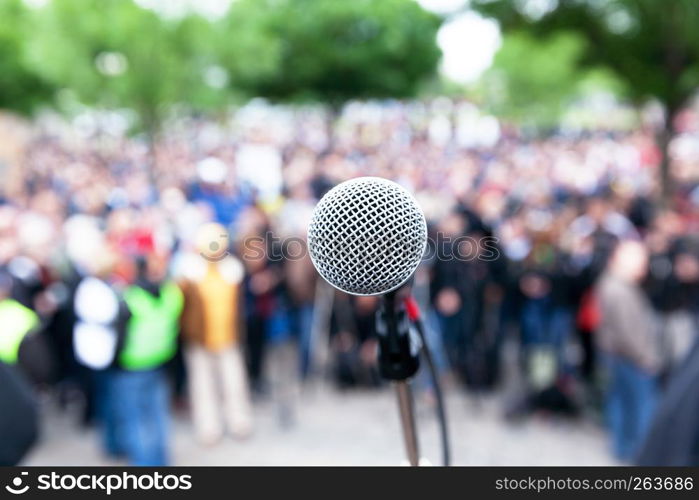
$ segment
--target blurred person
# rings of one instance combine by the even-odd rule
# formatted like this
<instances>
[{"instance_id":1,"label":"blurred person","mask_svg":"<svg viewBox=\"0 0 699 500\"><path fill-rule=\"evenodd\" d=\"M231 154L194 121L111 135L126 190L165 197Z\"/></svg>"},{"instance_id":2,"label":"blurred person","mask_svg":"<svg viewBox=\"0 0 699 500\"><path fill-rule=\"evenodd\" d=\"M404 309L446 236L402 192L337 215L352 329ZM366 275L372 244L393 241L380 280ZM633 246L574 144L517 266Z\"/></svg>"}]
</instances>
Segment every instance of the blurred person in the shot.
<instances>
[{"instance_id":1,"label":"blurred person","mask_svg":"<svg viewBox=\"0 0 699 500\"><path fill-rule=\"evenodd\" d=\"M267 390L264 370L266 353L268 345L270 325L278 305L278 289L283 279L282 271L278 262L273 262L270 257L272 251L270 237L270 222L266 213L259 207L253 205L244 211L241 216L236 236L236 240L245 270L244 287L245 296L246 352L248 370L253 391L263 395Z\"/></svg>"},{"instance_id":2,"label":"blurred person","mask_svg":"<svg viewBox=\"0 0 699 500\"><path fill-rule=\"evenodd\" d=\"M428 252L432 258L423 260L423 266L418 266L411 284L411 294L423 315L425 341L430 352L437 372L440 379L446 379L450 368L444 347L442 333L439 324L439 319L430 302L430 288L431 268L434 263L433 253ZM435 402L434 381L427 370L420 370L416 376L415 386L417 390L422 390L423 396L427 403L432 406ZM428 229L428 236L431 230Z\"/></svg>"},{"instance_id":3,"label":"blurred person","mask_svg":"<svg viewBox=\"0 0 699 500\"><path fill-rule=\"evenodd\" d=\"M304 379L313 371L316 339L312 338L313 328L314 304L317 276L307 251L306 232L315 205L309 184L298 182L289 188L288 198L284 202L280 211L275 218L276 226L282 241L280 250L283 256L284 285L283 290L286 300L292 334L297 340L299 351L299 369L301 378Z\"/></svg>"},{"instance_id":4,"label":"blurred person","mask_svg":"<svg viewBox=\"0 0 699 500\"><path fill-rule=\"evenodd\" d=\"M375 296L350 296L336 292L331 321L331 341L335 357L335 375L338 386L342 389L358 387L378 387L381 383L377 362L377 353L378 345L376 329L376 313L379 307L379 298Z\"/></svg>"},{"instance_id":5,"label":"blurred person","mask_svg":"<svg viewBox=\"0 0 699 500\"><path fill-rule=\"evenodd\" d=\"M32 352L27 356L22 356L22 351L31 341L32 335L37 333L41 326L40 317L32 310L11 297L12 285L12 277L6 273L0 273L0 361L8 365L15 365L20 364L30 374L35 372L34 366L37 362L41 365L42 359L32 359Z\"/></svg>"},{"instance_id":6,"label":"blurred person","mask_svg":"<svg viewBox=\"0 0 699 500\"><path fill-rule=\"evenodd\" d=\"M672 263L673 267L671 289L669 293L677 297L677 301L675 305L675 313L665 320L666 331L663 339L665 343L670 365L680 365L696 342L699 316L699 247L696 240L693 242L679 241L672 255Z\"/></svg>"},{"instance_id":7,"label":"blurred person","mask_svg":"<svg viewBox=\"0 0 699 500\"><path fill-rule=\"evenodd\" d=\"M74 307L74 298L77 287L82 277L78 273L72 263L67 260L63 260L52 267L52 283L46 288L45 299L49 303L52 312L47 320L45 332L55 355L56 367L56 386L58 393L59 403L62 407L68 402L74 389L80 390L80 383L82 368L76 360L73 348L73 336L76 319ZM83 415L83 423L88 423L93 415L87 406Z\"/></svg>"},{"instance_id":8,"label":"blurred person","mask_svg":"<svg viewBox=\"0 0 699 500\"><path fill-rule=\"evenodd\" d=\"M597 335L597 345L603 356L607 378L605 410L612 437L614 453L620 460L627 461L633 459L645 437L655 410L658 392L657 377L660 367L659 347L651 305L640 285L647 272L648 262L648 252L641 243L627 240L619 243L613 252L607 268L597 285L597 292L601 309L601 319Z\"/></svg>"},{"instance_id":9,"label":"blurred person","mask_svg":"<svg viewBox=\"0 0 699 500\"><path fill-rule=\"evenodd\" d=\"M463 235L465 228L465 223L462 217L456 212L452 212L442 219L438 225L436 257L431 271L432 275L430 292L434 310L438 318L444 346L447 353L451 369L460 373L463 367L462 341L469 333L463 329L464 323L461 319L462 309L461 297L453 284L459 281L455 272L456 266L461 267L461 263L455 260L452 253L455 247L452 241ZM470 290L469 286L464 282L466 290Z\"/></svg>"},{"instance_id":10,"label":"blurred person","mask_svg":"<svg viewBox=\"0 0 699 500\"><path fill-rule=\"evenodd\" d=\"M572 329L572 310L575 301L573 283L577 276L576 270L568 256L557 244L555 234L541 235L533 248L529 258L525 261L525 270L520 280L520 288L524 298L521 329L525 346L534 347L546 347L554 354L556 363L563 370L565 362L564 355L565 347Z\"/></svg>"},{"instance_id":11,"label":"blurred person","mask_svg":"<svg viewBox=\"0 0 699 500\"><path fill-rule=\"evenodd\" d=\"M571 230L578 233L588 235L598 232L604 232L613 235L618 238L629 239L639 239L639 234L630 219L614 207L609 195L598 194L589 198L586 203L585 212L571 222Z\"/></svg>"},{"instance_id":12,"label":"blurred person","mask_svg":"<svg viewBox=\"0 0 699 500\"><path fill-rule=\"evenodd\" d=\"M108 388L115 425L116 440L131 465L163 466L168 463L167 443L169 432L169 418L168 414L169 396L168 381L164 366L176 354L178 327L183 304L182 293L176 284L166 278L167 262L163 255L151 254L137 261L137 276L135 282L124 289L123 296L130 315L124 333L124 338L120 339L115 368L109 371Z\"/></svg>"},{"instance_id":13,"label":"blurred person","mask_svg":"<svg viewBox=\"0 0 699 500\"><path fill-rule=\"evenodd\" d=\"M507 417L521 417L540 410L565 416L576 416L579 406L576 400L567 349L573 329L574 310L577 306L574 283L578 278L577 269L562 236L564 223L571 218L565 211L559 214L554 213L559 208L548 199L540 199L541 205L519 210L513 224L504 227L502 234L506 239L503 245L506 255L511 258L503 280L508 285L504 308L519 331L521 372L523 376L521 389L508 405Z\"/></svg>"},{"instance_id":14,"label":"blurred person","mask_svg":"<svg viewBox=\"0 0 699 500\"><path fill-rule=\"evenodd\" d=\"M244 280L248 367L253 390L258 396L270 396L276 406L279 422L282 427L290 427L295 421L295 402L299 389L299 351L292 321L292 303L286 283L285 269L289 263L284 257L284 240L279 238L278 223L270 214L275 203L262 204L258 203L247 208L241 216L237 228L237 242L246 272Z\"/></svg>"},{"instance_id":15,"label":"blurred person","mask_svg":"<svg viewBox=\"0 0 699 500\"><path fill-rule=\"evenodd\" d=\"M37 440L39 433L39 415L37 402L30 386L18 370L4 361L0 361L0 399L3 405L3 410L0 414L0 466L14 466L18 464Z\"/></svg>"},{"instance_id":16,"label":"blurred person","mask_svg":"<svg viewBox=\"0 0 699 500\"><path fill-rule=\"evenodd\" d=\"M210 206L215 216L216 221L226 226L234 225L249 203L248 197L233 181L227 164L219 158L213 157L207 157L197 163L196 168L198 180L189 187L188 198L194 202L203 202Z\"/></svg>"},{"instance_id":17,"label":"blurred person","mask_svg":"<svg viewBox=\"0 0 699 500\"><path fill-rule=\"evenodd\" d=\"M654 239L663 237L653 233L654 245L649 276L646 285L652 300L660 315L662 336L663 369L664 375L669 375L671 371L680 366L696 341L699 328L699 241L693 236L681 236L674 239L667 238L662 243Z\"/></svg>"},{"instance_id":18,"label":"blurred person","mask_svg":"<svg viewBox=\"0 0 699 500\"><path fill-rule=\"evenodd\" d=\"M493 262L483 253L494 249L488 249L484 239L489 233L477 215L463 210L446 217L441 226L443 241L438 241L438 253L432 269L433 278L431 291L434 308L439 317L445 346L449 354L452 368L463 382L471 389L492 389L497 381L499 366L498 340L500 308L502 300L502 287L495 277ZM494 260L495 253L490 257Z\"/></svg>"},{"instance_id":19,"label":"blurred person","mask_svg":"<svg viewBox=\"0 0 699 500\"><path fill-rule=\"evenodd\" d=\"M291 427L296 421L295 403L300 391L301 373L299 341L299 332L295 328L298 323L293 322L296 318L292 292L287 281L288 275L285 271L290 265L290 259L285 256L284 247L288 240L280 239L276 233L269 233L271 236L269 244L270 255L268 263L270 276L274 276L274 281L262 282L266 286L273 285L268 290L272 307L265 326L265 338L266 374L271 397L277 407L279 422L282 427ZM259 285L253 282L252 287ZM311 318L298 318L302 320Z\"/></svg>"},{"instance_id":20,"label":"blurred person","mask_svg":"<svg viewBox=\"0 0 699 500\"><path fill-rule=\"evenodd\" d=\"M646 439L635 463L642 466L699 466L699 390L699 342L695 341L694 345L690 352L671 376L660 402Z\"/></svg>"},{"instance_id":21,"label":"blurred person","mask_svg":"<svg viewBox=\"0 0 699 500\"><path fill-rule=\"evenodd\" d=\"M33 389L29 382L42 382L36 375L38 367L39 373L47 360L31 346L32 337L36 337L41 325L40 317L32 310L11 298L12 278L7 272L0 272L0 400L4 409L0 414L0 465L16 465L37 439L39 426L37 406Z\"/></svg>"},{"instance_id":22,"label":"blurred person","mask_svg":"<svg viewBox=\"0 0 699 500\"><path fill-rule=\"evenodd\" d=\"M225 426L233 437L246 437L252 432L252 413L247 376L242 349L242 293L243 267L239 260L228 253L228 236L224 226L212 223L202 226L197 236L196 249L200 255L193 255L181 264L185 267L180 285L185 299L181 320L185 359L189 384L189 392L195 429L199 440L205 444L213 444L221 439Z\"/></svg>"},{"instance_id":23,"label":"blurred person","mask_svg":"<svg viewBox=\"0 0 699 500\"><path fill-rule=\"evenodd\" d=\"M115 257L105 242L105 237L97 217L76 214L69 217L63 224L63 241L60 248L55 271L59 278L55 289L57 308L49 326L62 368L62 376L59 380L59 397L63 404L74 387L84 402L81 423L89 424L96 420L101 422L105 416L99 403L106 398L103 385L98 384L102 379L102 373L114 359L117 334L115 330L120 311L124 315L126 310L114 289L114 277ZM82 323L99 325L98 330L79 328Z\"/></svg>"},{"instance_id":24,"label":"blurred person","mask_svg":"<svg viewBox=\"0 0 699 500\"><path fill-rule=\"evenodd\" d=\"M582 351L582 358L579 368L583 379L592 384L598 363L595 339L601 315L595 291L595 285L606 267L612 251L620 238L637 239L638 233L623 216L614 216L608 220L606 214L609 207L605 199L601 197L594 197L585 203L585 212L570 223L563 237L563 245L570 258L572 266L576 270L573 291L577 303L575 307L575 329Z\"/></svg>"},{"instance_id":25,"label":"blurred person","mask_svg":"<svg viewBox=\"0 0 699 500\"><path fill-rule=\"evenodd\" d=\"M20 303L30 308L37 306L35 302L37 297L44 289L45 268L42 268L36 260L21 252L18 249L17 253L8 261L6 269L12 278L12 296Z\"/></svg>"},{"instance_id":26,"label":"blurred person","mask_svg":"<svg viewBox=\"0 0 699 500\"><path fill-rule=\"evenodd\" d=\"M118 367L116 361L120 340L124 338L129 312L120 294L121 290L118 282L115 278L116 257L97 234L82 233L83 241L95 251L91 258L80 262L81 273L72 296L73 326L72 334L69 338L71 344L72 356L79 368L75 375L84 399L83 424L95 422L101 425L103 445L106 453L117 458L125 453L119 440L115 393L110 386L112 371ZM90 237L98 238L97 241L87 242Z\"/></svg>"},{"instance_id":27,"label":"blurred person","mask_svg":"<svg viewBox=\"0 0 699 500\"><path fill-rule=\"evenodd\" d=\"M153 228L145 223L146 215L145 211L126 208L111 211L106 218L106 235L109 242L120 254L127 255L144 255L154 251L156 245Z\"/></svg>"},{"instance_id":28,"label":"blurred person","mask_svg":"<svg viewBox=\"0 0 699 500\"><path fill-rule=\"evenodd\" d=\"M291 428L296 422L296 401L300 392L301 376L299 362L299 351L297 341L293 334L290 311L286 298L279 293L275 298L276 308L269 320L266 331L266 380L268 384L269 394L276 406L279 425L283 428Z\"/></svg>"},{"instance_id":29,"label":"blurred person","mask_svg":"<svg viewBox=\"0 0 699 500\"><path fill-rule=\"evenodd\" d=\"M297 338L299 354L299 372L302 379L312 375L315 369L316 350L318 339L313 337L314 303L316 288L316 276L310 258L306 255L299 259L288 259L285 263L284 269L285 275L285 291L288 301L288 307L292 333Z\"/></svg>"}]
</instances>

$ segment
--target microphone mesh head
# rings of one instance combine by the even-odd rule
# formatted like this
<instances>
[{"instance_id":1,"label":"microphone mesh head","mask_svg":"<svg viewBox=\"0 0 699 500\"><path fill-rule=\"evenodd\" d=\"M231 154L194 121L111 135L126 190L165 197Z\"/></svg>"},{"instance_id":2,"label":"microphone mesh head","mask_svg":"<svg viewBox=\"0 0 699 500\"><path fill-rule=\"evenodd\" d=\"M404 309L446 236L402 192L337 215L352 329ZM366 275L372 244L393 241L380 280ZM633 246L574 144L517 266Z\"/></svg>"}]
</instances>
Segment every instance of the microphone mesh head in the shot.
<instances>
[{"instance_id":1,"label":"microphone mesh head","mask_svg":"<svg viewBox=\"0 0 699 500\"><path fill-rule=\"evenodd\" d=\"M331 190L320 200L315 209L308 230L308 245L312 261L319 274L333 286L347 293L358 295L376 295L395 290L409 279L421 261L426 245L427 233L424 215L414 199L404 188L394 182L376 177L362 177L343 182Z\"/></svg>"}]
</instances>

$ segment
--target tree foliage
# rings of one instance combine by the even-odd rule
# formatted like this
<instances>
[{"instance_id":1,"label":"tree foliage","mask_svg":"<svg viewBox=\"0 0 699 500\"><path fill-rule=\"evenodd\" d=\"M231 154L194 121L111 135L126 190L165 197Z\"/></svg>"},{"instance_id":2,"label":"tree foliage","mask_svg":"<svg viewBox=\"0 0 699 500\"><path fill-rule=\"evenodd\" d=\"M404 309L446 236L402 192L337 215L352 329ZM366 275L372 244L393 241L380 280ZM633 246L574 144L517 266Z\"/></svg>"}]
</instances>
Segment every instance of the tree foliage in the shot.
<instances>
[{"instance_id":1,"label":"tree foliage","mask_svg":"<svg viewBox=\"0 0 699 500\"><path fill-rule=\"evenodd\" d=\"M178 20L164 20L152 11L139 6L130 0L52 0L36 14L35 27L36 36L30 42L29 55L34 65L44 77L59 87L73 90L84 103L112 108L127 107L136 110L143 126L150 131L156 130L167 105L186 101L195 108L215 104L216 100L207 99L203 75L207 66L214 63L213 51L208 46L210 27L208 22L196 16L191 16Z\"/></svg>"},{"instance_id":2,"label":"tree foliage","mask_svg":"<svg viewBox=\"0 0 699 500\"><path fill-rule=\"evenodd\" d=\"M562 30L579 33L587 42L579 63L589 66L602 64L610 68L627 84L632 96L638 100L655 97L665 104L669 110L676 110L693 94L699 81L699 3L692 0L608 0L604 1L582 0L561 0L548 2L552 8L541 12L532 11L532 1L480 0L473 5L483 13L497 19L506 32L525 29L536 36L545 36Z\"/></svg>"},{"instance_id":3,"label":"tree foliage","mask_svg":"<svg viewBox=\"0 0 699 500\"><path fill-rule=\"evenodd\" d=\"M592 85L596 90L605 86L593 84L598 81L599 70L579 67L586 47L586 41L578 33L558 32L540 39L525 31L516 31L505 35L501 49L497 52L491 69L486 72L482 79L483 93L488 104L497 114L525 123L544 128L555 126L571 101L584 95ZM606 86L612 86L610 81Z\"/></svg>"},{"instance_id":4,"label":"tree foliage","mask_svg":"<svg viewBox=\"0 0 699 500\"><path fill-rule=\"evenodd\" d=\"M414 0L358 0L348 1L326 0L240 0L234 3L224 22L243 39L254 34L260 38L260 65L242 71L238 60L232 60L229 66L235 79L233 83L251 94L281 100L314 99L337 104L351 98L402 97L413 95L422 79L435 71L440 55L435 39L441 19L423 10Z\"/></svg>"},{"instance_id":5,"label":"tree foliage","mask_svg":"<svg viewBox=\"0 0 699 500\"><path fill-rule=\"evenodd\" d=\"M34 101L49 101L65 88L82 104L106 108L128 108L136 111L142 128L155 133L166 112L175 104L193 111L219 110L234 99L260 96L276 100L314 100L337 105L350 98L411 96L424 78L434 73L440 54L435 38L440 19L422 9L414 0L236 0L222 18L210 19L191 13L175 17L164 16L134 0L52 0L39 7L29 9L19 0L0 0L0 106L29 110Z\"/></svg>"},{"instance_id":6,"label":"tree foliage","mask_svg":"<svg viewBox=\"0 0 699 500\"><path fill-rule=\"evenodd\" d=\"M51 86L44 80L39 75L26 60L23 48L25 41L30 37L31 29L29 22L30 13L20 0L0 0L0 108L10 109L25 113L32 111L37 105L50 98L52 91Z\"/></svg>"},{"instance_id":7,"label":"tree foliage","mask_svg":"<svg viewBox=\"0 0 699 500\"><path fill-rule=\"evenodd\" d=\"M625 85L631 98L638 102L654 97L664 104L667 116L665 129L659 136L659 144L665 153L672 133L673 118L695 91L699 82L699 3L694 0L535 0L474 0L471 5L485 15L496 18L505 32L523 31L540 38L564 31L575 33L587 41L577 63L583 67L603 66L610 69ZM670 193L669 167L666 153L662 170L665 193Z\"/></svg>"}]
</instances>

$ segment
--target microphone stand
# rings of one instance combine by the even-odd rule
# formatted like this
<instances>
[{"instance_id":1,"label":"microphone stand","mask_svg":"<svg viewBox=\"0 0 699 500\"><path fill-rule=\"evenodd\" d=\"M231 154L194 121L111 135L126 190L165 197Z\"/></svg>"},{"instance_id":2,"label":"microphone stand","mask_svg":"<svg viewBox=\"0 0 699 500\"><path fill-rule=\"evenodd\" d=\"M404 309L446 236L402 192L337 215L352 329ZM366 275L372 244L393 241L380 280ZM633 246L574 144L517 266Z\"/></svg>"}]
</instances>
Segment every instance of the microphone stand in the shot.
<instances>
[{"instance_id":1,"label":"microphone stand","mask_svg":"<svg viewBox=\"0 0 699 500\"><path fill-rule=\"evenodd\" d=\"M418 442L414 412L414 407L411 389L407 380L394 382L398 400L401 422L408 461L411 466L419 466L419 451Z\"/></svg>"},{"instance_id":2,"label":"microphone stand","mask_svg":"<svg viewBox=\"0 0 699 500\"><path fill-rule=\"evenodd\" d=\"M410 322L403 301L398 296L398 291L393 291L383 295L383 303L377 313L376 320L379 348L378 360L380 373L383 378L393 381L396 391L407 456L411 466L417 466L419 462L419 450L415 419L413 397L409 383L409 379L416 373L419 367L419 356L420 346L419 339L410 336Z\"/></svg>"}]
</instances>

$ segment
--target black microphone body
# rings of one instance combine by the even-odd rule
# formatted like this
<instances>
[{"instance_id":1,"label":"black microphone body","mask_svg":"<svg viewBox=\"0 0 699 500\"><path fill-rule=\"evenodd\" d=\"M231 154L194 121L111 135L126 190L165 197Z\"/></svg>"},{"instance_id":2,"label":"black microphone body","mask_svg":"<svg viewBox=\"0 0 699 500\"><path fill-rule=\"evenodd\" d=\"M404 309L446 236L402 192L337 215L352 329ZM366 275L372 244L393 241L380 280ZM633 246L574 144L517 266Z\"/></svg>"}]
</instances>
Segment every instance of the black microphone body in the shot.
<instances>
[{"instance_id":1,"label":"black microphone body","mask_svg":"<svg viewBox=\"0 0 699 500\"><path fill-rule=\"evenodd\" d=\"M379 343L378 362L381 376L388 380L396 381L409 379L416 374L419 368L419 342L410 333L410 322L402 300L396 296L399 295L394 291L384 295L381 307L377 312L376 321L376 329Z\"/></svg>"}]
</instances>

